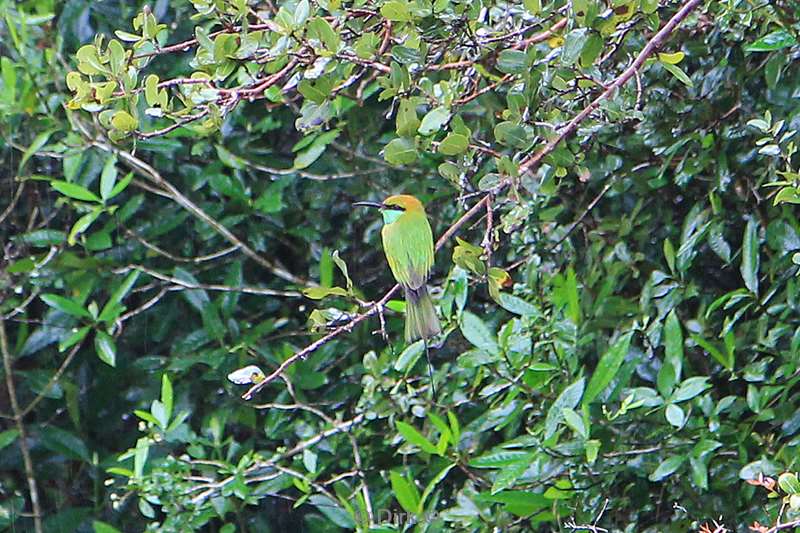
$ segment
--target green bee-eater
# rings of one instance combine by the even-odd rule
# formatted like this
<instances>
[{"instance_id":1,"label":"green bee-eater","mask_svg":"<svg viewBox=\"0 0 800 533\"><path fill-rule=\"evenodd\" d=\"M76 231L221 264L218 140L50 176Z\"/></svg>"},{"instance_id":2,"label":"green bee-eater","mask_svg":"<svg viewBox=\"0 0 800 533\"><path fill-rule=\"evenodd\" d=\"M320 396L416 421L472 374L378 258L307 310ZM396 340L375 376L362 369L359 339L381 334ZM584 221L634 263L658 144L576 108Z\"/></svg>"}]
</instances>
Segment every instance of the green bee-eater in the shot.
<instances>
[{"instance_id":1,"label":"green bee-eater","mask_svg":"<svg viewBox=\"0 0 800 533\"><path fill-rule=\"evenodd\" d=\"M405 338L408 343L419 338L427 339L440 333L441 329L437 315L426 286L426 282L434 262L434 247L432 231L422 203L415 197L408 195L396 195L386 198L382 203L368 202L358 202L352 205L379 208L383 217L384 225L381 232L384 250L389 265L394 277L403 288L405 293L406 305Z\"/></svg>"}]
</instances>

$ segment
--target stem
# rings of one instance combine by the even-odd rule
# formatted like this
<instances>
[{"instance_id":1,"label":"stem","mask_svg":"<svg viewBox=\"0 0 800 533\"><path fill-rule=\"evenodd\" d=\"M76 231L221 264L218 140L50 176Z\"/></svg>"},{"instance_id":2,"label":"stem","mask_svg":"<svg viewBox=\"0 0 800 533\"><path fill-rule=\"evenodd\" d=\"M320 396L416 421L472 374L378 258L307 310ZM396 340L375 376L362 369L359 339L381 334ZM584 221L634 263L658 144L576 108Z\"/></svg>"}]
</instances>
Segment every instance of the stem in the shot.
<instances>
[{"instance_id":1,"label":"stem","mask_svg":"<svg viewBox=\"0 0 800 533\"><path fill-rule=\"evenodd\" d=\"M0 320L0 349L2 353L6 382L13 415L19 434L19 445L23 457L24 467L29 489L34 521L34 529L36 533L43 533L42 515L37 486L32 462L27 440L27 432L22 420L22 415L18 404L15 386L13 379L11 355L9 350L4 321Z\"/></svg>"}]
</instances>

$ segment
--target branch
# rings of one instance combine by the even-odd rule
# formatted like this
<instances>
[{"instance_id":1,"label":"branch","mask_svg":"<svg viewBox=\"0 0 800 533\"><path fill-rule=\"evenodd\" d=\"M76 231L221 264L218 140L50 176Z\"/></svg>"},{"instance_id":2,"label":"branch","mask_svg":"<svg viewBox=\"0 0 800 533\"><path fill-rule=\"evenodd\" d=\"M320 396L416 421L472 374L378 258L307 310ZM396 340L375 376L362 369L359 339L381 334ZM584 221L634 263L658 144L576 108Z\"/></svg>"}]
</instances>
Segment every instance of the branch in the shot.
<instances>
[{"instance_id":1,"label":"branch","mask_svg":"<svg viewBox=\"0 0 800 533\"><path fill-rule=\"evenodd\" d=\"M11 201L7 207L0 216L0 225L8 217L15 207L24 189L26 182L25 180L22 180L18 186L16 191Z\"/></svg>"},{"instance_id":2,"label":"branch","mask_svg":"<svg viewBox=\"0 0 800 533\"><path fill-rule=\"evenodd\" d=\"M27 440L27 431L22 421L23 415L18 405L15 386L13 379L11 359L4 321L0 320L0 349L2 353L7 389L11 405L13 416L19 432L19 444L23 459L25 472L28 483L33 514L35 533L43 533L42 515L37 486L32 462Z\"/></svg>"},{"instance_id":3,"label":"branch","mask_svg":"<svg viewBox=\"0 0 800 533\"><path fill-rule=\"evenodd\" d=\"M183 263L190 263L197 264L217 259L233 252L239 249L239 245L233 245L221 250L205 255L193 257L183 257L175 255L151 243L139 235L135 232L124 226L120 226L126 234L132 237L142 244L146 248L173 261Z\"/></svg>"},{"instance_id":4,"label":"branch","mask_svg":"<svg viewBox=\"0 0 800 533\"><path fill-rule=\"evenodd\" d=\"M248 401L258 392L281 375L290 366L301 360L342 334L351 332L354 327L376 313L386 304L399 288L399 284L395 284L378 302L374 303L363 313L356 316L348 323L335 329L331 332L305 347L284 361L270 374L262 381L251 386L241 397ZM481 211L489 201L488 193L445 231L436 243L435 250L437 251L471 218Z\"/></svg>"},{"instance_id":5,"label":"branch","mask_svg":"<svg viewBox=\"0 0 800 533\"><path fill-rule=\"evenodd\" d=\"M192 283L170 276L161 273L141 265L132 264L122 269L113 272L119 274L127 272L131 270L138 270L150 276L163 281L168 282L186 289L196 289L227 292L236 292L240 293L267 296L277 296L295 298L303 295L296 291L286 291L266 288L245 286L233 286L214 284L208 284Z\"/></svg>"},{"instance_id":6,"label":"branch","mask_svg":"<svg viewBox=\"0 0 800 533\"><path fill-rule=\"evenodd\" d=\"M162 177L160 173L150 165L129 152L113 146L99 140L90 140L91 145L109 153L114 153L132 169L138 173L164 189L169 193L174 201L193 215L207 224L230 243L239 247L243 253L271 272L276 276L291 283L303 286L311 285L312 283L293 274L282 267L263 257L237 237L221 223L209 215L182 193L171 183Z\"/></svg>"},{"instance_id":7,"label":"branch","mask_svg":"<svg viewBox=\"0 0 800 533\"><path fill-rule=\"evenodd\" d=\"M365 418L365 414L360 414L349 420L341 423L306 440L299 443L291 449L266 461L257 463L247 469L245 473L248 474L267 468L275 467L279 461L287 459L299 454L323 440L338 433L349 431L352 427L361 423ZM237 475L233 475L213 484L210 488L194 497L191 501L194 505L198 505L214 495L218 491L236 479Z\"/></svg>"},{"instance_id":8,"label":"branch","mask_svg":"<svg viewBox=\"0 0 800 533\"><path fill-rule=\"evenodd\" d=\"M602 102L612 96L616 90L620 88L635 75L649 57L658 50L687 16L701 4L701 0L687 0L679 10L653 37L644 47L630 66L609 85L607 89L596 98L567 124L539 151L526 157L520 164L520 173L535 171L541 164L543 159L557 148L560 142L575 132L582 121L598 108Z\"/></svg>"},{"instance_id":9,"label":"branch","mask_svg":"<svg viewBox=\"0 0 800 533\"><path fill-rule=\"evenodd\" d=\"M37 406L39 402L42 401L47 393L60 378L76 355L83 344L83 340L72 348L55 373L50 379L43 389L42 388L38 394L19 414L20 417L24 417Z\"/></svg>"}]
</instances>

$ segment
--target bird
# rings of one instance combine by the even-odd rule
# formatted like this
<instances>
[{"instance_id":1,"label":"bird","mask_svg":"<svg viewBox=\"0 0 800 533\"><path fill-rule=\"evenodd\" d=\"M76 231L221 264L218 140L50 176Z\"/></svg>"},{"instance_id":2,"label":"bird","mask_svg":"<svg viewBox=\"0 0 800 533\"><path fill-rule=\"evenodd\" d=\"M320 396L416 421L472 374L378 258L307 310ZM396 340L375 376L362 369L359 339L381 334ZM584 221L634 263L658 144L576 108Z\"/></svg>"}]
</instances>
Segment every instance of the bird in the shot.
<instances>
[{"instance_id":1,"label":"bird","mask_svg":"<svg viewBox=\"0 0 800 533\"><path fill-rule=\"evenodd\" d=\"M427 340L441 333L441 326L426 284L434 263L434 247L432 230L423 205L416 197L404 193L387 197L383 202L357 202L352 205L379 209L382 215L384 224L381 232L384 251L391 271L395 279L403 287L406 303L405 339L408 344L418 339Z\"/></svg>"}]
</instances>

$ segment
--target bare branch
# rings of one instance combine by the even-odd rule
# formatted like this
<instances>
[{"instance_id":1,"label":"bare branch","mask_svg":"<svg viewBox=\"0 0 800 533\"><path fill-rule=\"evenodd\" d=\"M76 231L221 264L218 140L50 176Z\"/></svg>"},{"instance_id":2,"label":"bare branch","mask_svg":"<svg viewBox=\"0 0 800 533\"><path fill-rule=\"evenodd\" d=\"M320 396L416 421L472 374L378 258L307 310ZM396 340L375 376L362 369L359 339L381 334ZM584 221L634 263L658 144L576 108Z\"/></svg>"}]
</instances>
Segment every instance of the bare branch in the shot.
<instances>
[{"instance_id":1,"label":"bare branch","mask_svg":"<svg viewBox=\"0 0 800 533\"><path fill-rule=\"evenodd\" d=\"M288 291L265 288L245 286L233 286L214 284L207 284L193 283L170 276L161 273L141 265L132 264L124 268L115 271L115 273L124 273L133 270L138 270L145 273L154 278L165 281L186 289L198 289L225 292L235 292L265 296L275 296L295 298L303 296L298 291Z\"/></svg>"},{"instance_id":2,"label":"bare branch","mask_svg":"<svg viewBox=\"0 0 800 533\"><path fill-rule=\"evenodd\" d=\"M43 533L42 513L34 470L27 439L27 430L23 423L23 414L20 409L17 398L13 375L12 363L4 321L0 320L0 350L2 354L6 383L14 420L19 434L19 445L23 458L24 467L29 489L31 504L33 512L34 528L37 533Z\"/></svg>"},{"instance_id":3,"label":"bare branch","mask_svg":"<svg viewBox=\"0 0 800 533\"><path fill-rule=\"evenodd\" d=\"M237 237L221 223L209 215L182 193L173 185L161 176L157 170L147 163L129 152L99 140L91 140L91 145L110 153L114 153L132 169L148 179L168 192L174 201L193 215L207 224L224 238L241 249L243 253L280 278L300 286L314 285L314 283L299 277L273 262L263 257Z\"/></svg>"}]
</instances>

